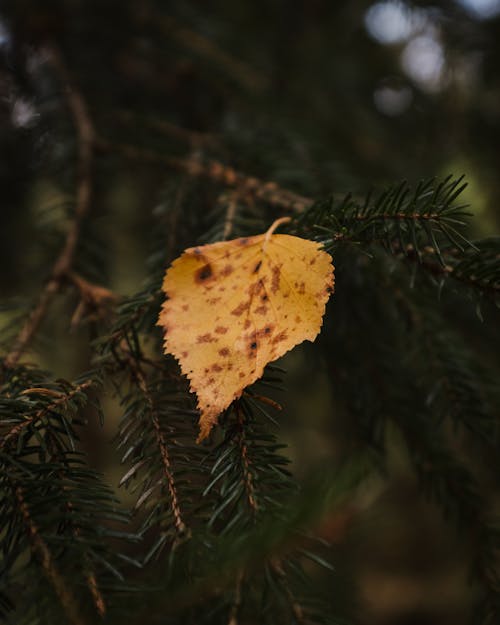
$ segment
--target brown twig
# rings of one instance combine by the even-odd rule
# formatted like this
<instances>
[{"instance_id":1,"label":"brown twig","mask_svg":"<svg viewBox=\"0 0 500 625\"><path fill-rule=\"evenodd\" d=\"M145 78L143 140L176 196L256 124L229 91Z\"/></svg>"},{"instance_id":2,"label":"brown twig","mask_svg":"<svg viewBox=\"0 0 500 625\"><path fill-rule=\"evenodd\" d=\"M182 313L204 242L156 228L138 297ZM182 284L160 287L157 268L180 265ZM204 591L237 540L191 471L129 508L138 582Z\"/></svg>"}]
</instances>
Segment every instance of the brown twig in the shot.
<instances>
[{"instance_id":1,"label":"brown twig","mask_svg":"<svg viewBox=\"0 0 500 625\"><path fill-rule=\"evenodd\" d=\"M27 426L31 425L62 405L71 401L73 397L89 388L94 384L94 380L88 380L73 388L69 393L63 394L59 393L51 389L32 387L24 390L20 395L29 395L34 394L58 397L53 402L39 410L31 417L25 420L13 427L0 443L0 449L4 447L10 440L16 439ZM105 601L99 589L95 575L91 570L84 572L88 587L93 599L98 614L103 617L106 611ZM71 501L67 501L66 506L69 513L73 512L73 505ZM79 527L74 527L73 533L77 538L80 534ZM62 486L63 490L67 490L67 486Z\"/></svg>"},{"instance_id":2,"label":"brown twig","mask_svg":"<svg viewBox=\"0 0 500 625\"><path fill-rule=\"evenodd\" d=\"M234 595L234 599L232 603L230 612L229 617L228 625L238 625L238 614L241 606L242 600L242 586L243 582L244 574L242 570L240 570L237 575L236 579Z\"/></svg>"},{"instance_id":3,"label":"brown twig","mask_svg":"<svg viewBox=\"0 0 500 625\"><path fill-rule=\"evenodd\" d=\"M289 603L296 622L300 625L306 625L306 619L304 614L304 610L293 594L289 586L287 576L282 564L281 560L277 558L273 558L270 563L270 567L276 575L281 585Z\"/></svg>"},{"instance_id":4,"label":"brown twig","mask_svg":"<svg viewBox=\"0 0 500 625\"><path fill-rule=\"evenodd\" d=\"M174 523L179 536L185 536L189 530L182 517L175 479L173 474L170 456L163 432L160 423L154 400L148 387L146 377L143 372L138 361L129 352L126 356L126 360L132 374L145 398L150 410L153 425L162 461L164 475L169 493L171 502L172 511L174 518Z\"/></svg>"},{"instance_id":5,"label":"brown twig","mask_svg":"<svg viewBox=\"0 0 500 625\"><path fill-rule=\"evenodd\" d=\"M34 415L15 425L0 441L0 449L5 447L7 443L13 439L16 439L23 430L37 421L41 419L50 412L64 404L66 404L73 399L74 396L84 391L94 384L94 380L88 380L74 387L69 393L61 395L58 399L37 411ZM25 389L22 394L28 394L33 393L44 394L48 391L54 393L51 389L35 388L29 389Z\"/></svg>"},{"instance_id":6,"label":"brown twig","mask_svg":"<svg viewBox=\"0 0 500 625\"><path fill-rule=\"evenodd\" d=\"M111 306L119 300L119 296L103 286L92 283L76 273L71 271L66 276L67 281L73 284L78 291L81 299L72 316L70 324L72 328L78 325L84 316L89 313L98 318L105 318L106 314L110 311Z\"/></svg>"},{"instance_id":7,"label":"brown twig","mask_svg":"<svg viewBox=\"0 0 500 625\"><path fill-rule=\"evenodd\" d=\"M141 124L182 142L194 149L212 146L215 147L218 142L215 135L200 132L181 127L166 120L153 117L148 117L140 116L126 109L119 109L112 112L113 120L127 124L132 124L135 126Z\"/></svg>"},{"instance_id":8,"label":"brown twig","mask_svg":"<svg viewBox=\"0 0 500 625\"><path fill-rule=\"evenodd\" d=\"M49 62L58 73L65 88L65 98L76 129L78 142L76 199L74 217L69 227L63 247L53 266L50 278L40 293L37 303L16 338L13 347L4 360L4 367L11 367L15 366L32 341L42 322L53 298L61 289L65 276L70 272L83 221L90 207L92 184L91 172L93 156L94 129L87 111L87 107L81 94L76 88L66 67L59 50L53 46L47 48Z\"/></svg>"},{"instance_id":9,"label":"brown twig","mask_svg":"<svg viewBox=\"0 0 500 625\"><path fill-rule=\"evenodd\" d=\"M261 395L252 393L245 392L243 394L253 399L261 402L268 405L277 411L283 410L283 406L276 401L266 396Z\"/></svg>"},{"instance_id":10,"label":"brown twig","mask_svg":"<svg viewBox=\"0 0 500 625\"><path fill-rule=\"evenodd\" d=\"M77 609L78 601L66 584L65 580L57 568L51 553L46 543L40 534L38 528L31 515L22 490L21 486L15 486L15 494L28 535L33 553L37 556L41 567L45 575L53 587L55 592L58 597L63 608L70 623L74 625L85 625L85 621Z\"/></svg>"},{"instance_id":11,"label":"brown twig","mask_svg":"<svg viewBox=\"0 0 500 625\"><path fill-rule=\"evenodd\" d=\"M232 192L227 200L227 206L224 224L223 237L221 237L225 240L227 240L232 231L238 203L237 193Z\"/></svg>"},{"instance_id":12,"label":"brown twig","mask_svg":"<svg viewBox=\"0 0 500 625\"><path fill-rule=\"evenodd\" d=\"M236 409L237 419L239 427L239 444L241 456L244 482L248 502L254 516L258 511L258 505L255 496L255 491L252 474L250 470L250 465L248 457L248 451L244 436L244 416L240 404L236 403Z\"/></svg>"},{"instance_id":13,"label":"brown twig","mask_svg":"<svg viewBox=\"0 0 500 625\"><path fill-rule=\"evenodd\" d=\"M247 195L262 201L272 206L291 212L303 212L313 204L313 200L290 191L281 187L274 182L266 182L237 171L221 162L213 160L205 162L192 158L183 158L161 154L155 151L127 144L111 142L103 138L97 138L96 145L99 149L109 152L115 152L129 159L158 164L162 164L172 170L182 172L190 176L210 179L229 188L237 189L243 195Z\"/></svg>"}]
</instances>

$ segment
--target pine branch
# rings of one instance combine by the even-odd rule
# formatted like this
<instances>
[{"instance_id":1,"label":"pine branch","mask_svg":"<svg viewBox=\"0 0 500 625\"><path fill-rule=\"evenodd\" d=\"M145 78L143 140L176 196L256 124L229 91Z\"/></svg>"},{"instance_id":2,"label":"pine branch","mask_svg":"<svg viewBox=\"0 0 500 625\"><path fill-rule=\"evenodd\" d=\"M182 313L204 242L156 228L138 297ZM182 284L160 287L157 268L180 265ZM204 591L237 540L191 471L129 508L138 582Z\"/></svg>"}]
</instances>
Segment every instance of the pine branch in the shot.
<instances>
[{"instance_id":1,"label":"pine branch","mask_svg":"<svg viewBox=\"0 0 500 625\"><path fill-rule=\"evenodd\" d=\"M398 252L410 249L419 255L425 246L433 246L439 256L440 252L439 240L445 241L462 250L474 246L456 229L466 223L462 220L468 213L464 212L465 205L454 202L466 187L462 177L455 179L449 176L439 183L434 180L420 182L413 190L406 182L388 188L374 199L368 194L363 203L349 195L339 202L332 198L326 201L316 203L297 218L297 228L312 233L316 230L327 248L333 247L336 242L345 242L365 247L374 243L383 245L388 251Z\"/></svg>"},{"instance_id":2,"label":"pine branch","mask_svg":"<svg viewBox=\"0 0 500 625\"><path fill-rule=\"evenodd\" d=\"M41 536L38 528L31 516L29 508L26 503L24 493L21 486L12 484L29 540L34 554L39 562L44 573L54 589L69 621L73 625L85 625L86 622L77 607L78 601L66 584L64 578L56 566L52 554L47 545Z\"/></svg>"},{"instance_id":3,"label":"pine branch","mask_svg":"<svg viewBox=\"0 0 500 625\"><path fill-rule=\"evenodd\" d=\"M270 568L276 576L288 602L295 621L299 625L306 625L306 620L303 607L301 605L290 588L287 576L283 567L283 563L278 559L273 559L270 563Z\"/></svg>"},{"instance_id":4,"label":"pine branch","mask_svg":"<svg viewBox=\"0 0 500 625\"><path fill-rule=\"evenodd\" d=\"M112 141L99 137L96 141L96 147L103 152L115 153L125 158L145 163L151 163L165 166L171 170L184 173L192 177L208 179L227 187L236 189L242 194L261 201L272 206L283 210L300 212L305 210L313 204L312 200L282 188L273 182L265 182L237 171L231 167L215 160L205 162L193 158L189 159L163 154L149 149Z\"/></svg>"},{"instance_id":5,"label":"pine branch","mask_svg":"<svg viewBox=\"0 0 500 625\"><path fill-rule=\"evenodd\" d=\"M176 483L172 469L172 464L166 441L160 425L159 415L145 376L138 361L131 356L128 356L128 363L131 374L136 381L140 390L143 394L149 408L163 467L163 474L170 497L175 526L178 536L183 538L190 532L189 528L184 521L180 506Z\"/></svg>"},{"instance_id":6,"label":"pine branch","mask_svg":"<svg viewBox=\"0 0 500 625\"><path fill-rule=\"evenodd\" d=\"M69 405L76 397L81 398L82 394L94 384L94 380L89 379L76 386L66 393L60 393L51 389L40 387L25 388L20 394L20 396L28 396L31 394L35 394L39 396L56 396L57 399L40 409L31 416L25 418L14 425L7 432L0 440L0 451L6 447L8 443L17 443L17 440L25 428L35 428L39 422L42 422L49 416L59 409L63 409Z\"/></svg>"}]
</instances>

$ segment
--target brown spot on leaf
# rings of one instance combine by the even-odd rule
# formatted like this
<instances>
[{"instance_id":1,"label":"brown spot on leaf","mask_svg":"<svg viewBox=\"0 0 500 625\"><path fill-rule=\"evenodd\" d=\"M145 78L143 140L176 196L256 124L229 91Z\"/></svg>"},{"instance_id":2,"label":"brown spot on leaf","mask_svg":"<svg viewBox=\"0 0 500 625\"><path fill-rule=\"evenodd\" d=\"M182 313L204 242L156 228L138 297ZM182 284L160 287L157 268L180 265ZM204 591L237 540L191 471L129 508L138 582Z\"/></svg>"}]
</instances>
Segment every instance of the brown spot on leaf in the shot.
<instances>
[{"instance_id":1,"label":"brown spot on leaf","mask_svg":"<svg viewBox=\"0 0 500 625\"><path fill-rule=\"evenodd\" d=\"M237 316L241 316L245 310L246 311L249 307L249 302L242 302L235 308L231 311L231 314Z\"/></svg>"},{"instance_id":2,"label":"brown spot on leaf","mask_svg":"<svg viewBox=\"0 0 500 625\"><path fill-rule=\"evenodd\" d=\"M272 343L276 343L281 342L287 339L287 335L286 331L282 331L272 339Z\"/></svg>"},{"instance_id":3,"label":"brown spot on leaf","mask_svg":"<svg viewBox=\"0 0 500 625\"><path fill-rule=\"evenodd\" d=\"M215 329L215 332L219 334L223 334L227 333L228 329L227 327L219 326L218 325Z\"/></svg>"},{"instance_id":4,"label":"brown spot on leaf","mask_svg":"<svg viewBox=\"0 0 500 625\"><path fill-rule=\"evenodd\" d=\"M259 260L255 266L253 270L253 273L257 273L260 269L262 264L262 260Z\"/></svg>"},{"instance_id":5,"label":"brown spot on leaf","mask_svg":"<svg viewBox=\"0 0 500 625\"><path fill-rule=\"evenodd\" d=\"M213 378L208 379L207 381L207 385L210 385L215 383L215 378L211 377Z\"/></svg>"},{"instance_id":6,"label":"brown spot on leaf","mask_svg":"<svg viewBox=\"0 0 500 625\"><path fill-rule=\"evenodd\" d=\"M244 323L243 328L246 329L251 325L251 323L249 319L247 318Z\"/></svg>"},{"instance_id":7,"label":"brown spot on leaf","mask_svg":"<svg viewBox=\"0 0 500 625\"><path fill-rule=\"evenodd\" d=\"M210 343L215 342L219 339L214 338L210 333L207 333L202 335L198 335L196 341L198 344L203 343Z\"/></svg>"},{"instance_id":8,"label":"brown spot on leaf","mask_svg":"<svg viewBox=\"0 0 500 625\"><path fill-rule=\"evenodd\" d=\"M230 275L234 271L233 266L228 264L221 270L220 275L224 277L226 277Z\"/></svg>"},{"instance_id":9,"label":"brown spot on leaf","mask_svg":"<svg viewBox=\"0 0 500 625\"><path fill-rule=\"evenodd\" d=\"M248 288L248 292L250 296L251 297L252 297L258 294L265 288L264 285L264 279L260 279L254 283L250 284Z\"/></svg>"},{"instance_id":10,"label":"brown spot on leaf","mask_svg":"<svg viewBox=\"0 0 500 625\"><path fill-rule=\"evenodd\" d=\"M262 305L255 309L255 313L257 314L264 315L267 313L269 307Z\"/></svg>"},{"instance_id":11,"label":"brown spot on leaf","mask_svg":"<svg viewBox=\"0 0 500 625\"><path fill-rule=\"evenodd\" d=\"M281 266L276 265L272 267L272 274L271 291L273 294L277 292L279 288L280 282L280 270Z\"/></svg>"},{"instance_id":12,"label":"brown spot on leaf","mask_svg":"<svg viewBox=\"0 0 500 625\"><path fill-rule=\"evenodd\" d=\"M182 310L186 312L189 308L190 307L186 304L183 304L182 306Z\"/></svg>"},{"instance_id":13,"label":"brown spot on leaf","mask_svg":"<svg viewBox=\"0 0 500 625\"><path fill-rule=\"evenodd\" d=\"M221 299L221 297L213 297L208 299L207 300L208 304L213 305L217 304Z\"/></svg>"},{"instance_id":14,"label":"brown spot on leaf","mask_svg":"<svg viewBox=\"0 0 500 625\"><path fill-rule=\"evenodd\" d=\"M182 354L183 359L184 358L188 357L188 352L186 351L182 351L181 356Z\"/></svg>"},{"instance_id":15,"label":"brown spot on leaf","mask_svg":"<svg viewBox=\"0 0 500 625\"><path fill-rule=\"evenodd\" d=\"M245 377L245 376L244 372L239 371L241 372L239 372L239 377L241 378Z\"/></svg>"},{"instance_id":16,"label":"brown spot on leaf","mask_svg":"<svg viewBox=\"0 0 500 625\"><path fill-rule=\"evenodd\" d=\"M206 281L212 277L213 273L212 266L208 263L199 268L195 273L195 278L194 278L196 283L202 283Z\"/></svg>"},{"instance_id":17,"label":"brown spot on leaf","mask_svg":"<svg viewBox=\"0 0 500 625\"><path fill-rule=\"evenodd\" d=\"M302 318L298 315L296 315L295 320L296 323L300 323L302 320Z\"/></svg>"},{"instance_id":18,"label":"brown spot on leaf","mask_svg":"<svg viewBox=\"0 0 500 625\"><path fill-rule=\"evenodd\" d=\"M248 238L244 237L246 238L241 238L236 241L237 244L241 246L245 246L248 245Z\"/></svg>"},{"instance_id":19,"label":"brown spot on leaf","mask_svg":"<svg viewBox=\"0 0 500 625\"><path fill-rule=\"evenodd\" d=\"M215 363L210 367L211 371L219 372L223 370L223 367L216 363Z\"/></svg>"},{"instance_id":20,"label":"brown spot on leaf","mask_svg":"<svg viewBox=\"0 0 500 625\"><path fill-rule=\"evenodd\" d=\"M230 351L226 346L218 351L219 355L223 357L226 357L230 355Z\"/></svg>"}]
</instances>

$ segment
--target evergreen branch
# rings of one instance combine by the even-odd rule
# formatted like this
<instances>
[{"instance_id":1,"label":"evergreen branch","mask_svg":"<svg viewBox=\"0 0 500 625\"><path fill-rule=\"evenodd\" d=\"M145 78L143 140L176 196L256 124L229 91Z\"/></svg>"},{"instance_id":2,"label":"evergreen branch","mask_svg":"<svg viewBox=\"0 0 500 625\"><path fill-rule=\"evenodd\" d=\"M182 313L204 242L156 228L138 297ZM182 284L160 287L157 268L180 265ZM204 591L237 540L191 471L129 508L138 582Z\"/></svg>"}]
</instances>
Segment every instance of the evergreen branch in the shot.
<instances>
[{"instance_id":1,"label":"evergreen branch","mask_svg":"<svg viewBox=\"0 0 500 625\"><path fill-rule=\"evenodd\" d=\"M407 244L403 251L400 251L399 243L395 242L392 248L398 257L414 262L431 276L439 281L449 278L470 288L474 289L477 293L487 296L494 300L500 295L500 239L493 238L473 242L475 246L462 252L456 248L445 248L440 250L428 245L417 252L413 244Z\"/></svg>"},{"instance_id":2,"label":"evergreen branch","mask_svg":"<svg viewBox=\"0 0 500 625\"><path fill-rule=\"evenodd\" d=\"M81 394L93 385L96 381L89 379L74 387L66 394L61 394L50 389L39 387L28 388L21 392L20 395L29 395L33 393L40 395L48 394L51 395L62 395L54 401L40 409L33 415L25 418L10 429L0 440L0 450L6 447L7 443L16 441L19 436L25 428L32 427L39 421L43 420L47 416L59 408L63 408L69 404L76 396Z\"/></svg>"},{"instance_id":3,"label":"evergreen branch","mask_svg":"<svg viewBox=\"0 0 500 625\"><path fill-rule=\"evenodd\" d=\"M59 51L55 46L47 48L49 61L59 75L64 86L66 101L76 129L78 144L76 201L74 215L67 232L63 247L52 268L51 275L48 281L40 293L37 303L16 338L13 347L4 360L3 365L9 368L15 366L34 338L46 314L50 304L55 295L60 291L65 277L71 269L81 231L82 223L90 208L92 185L91 169L92 167L94 140L94 129L87 111L87 107L83 97L76 87Z\"/></svg>"},{"instance_id":4,"label":"evergreen branch","mask_svg":"<svg viewBox=\"0 0 500 625\"><path fill-rule=\"evenodd\" d=\"M392 253L402 252L408 249L413 251L420 260L422 248L431 246L435 249L440 259L440 241L445 241L463 251L475 246L457 230L457 226L464 226L464 204L456 204L456 199L464 189L463 177L456 179L449 176L439 183L433 180L418 183L413 190L406 182L391 187L381 193L374 200L369 193L363 202L348 195L339 203L334 198L314 204L297 218L297 228L308 232L319 231L327 248L335 247L335 243L346 242L365 247L374 244L382 245Z\"/></svg>"},{"instance_id":5,"label":"evergreen branch","mask_svg":"<svg viewBox=\"0 0 500 625\"><path fill-rule=\"evenodd\" d=\"M12 485L14 489L15 495L32 548L33 553L35 554L46 577L51 584L62 606L69 621L73 625L85 625L85 621L77 609L78 602L71 591L67 586L63 577L55 564L54 559L46 543L42 537L36 524L31 516L29 508L25 500L23 489L19 486Z\"/></svg>"},{"instance_id":6,"label":"evergreen branch","mask_svg":"<svg viewBox=\"0 0 500 625\"><path fill-rule=\"evenodd\" d=\"M248 502L254 516L258 511L258 505L256 499L255 492L254 479L251 471L247 445L245 441L244 432L244 417L242 409L238 402L236 406L237 421L239 428L239 446L241 455L242 473Z\"/></svg>"},{"instance_id":7,"label":"evergreen branch","mask_svg":"<svg viewBox=\"0 0 500 625\"><path fill-rule=\"evenodd\" d=\"M170 498L175 527L178 535L183 537L190 531L183 519L174 476L172 468L170 456L163 432L160 425L159 417L154 400L149 389L146 378L137 360L131 354L128 358L128 362L132 376L135 378L142 393L149 407L157 443L159 449L163 467L164 478L166 482Z\"/></svg>"},{"instance_id":8,"label":"evergreen branch","mask_svg":"<svg viewBox=\"0 0 500 625\"><path fill-rule=\"evenodd\" d=\"M238 625L238 615L242 602L242 587L244 578L244 574L242 570L237 573L236 578L234 596L230 611L228 625Z\"/></svg>"},{"instance_id":9,"label":"evergreen branch","mask_svg":"<svg viewBox=\"0 0 500 625\"><path fill-rule=\"evenodd\" d=\"M128 159L161 165L196 178L206 178L230 188L238 189L242 194L261 201L273 207L288 211L302 212L313 204L313 200L290 191L279 186L273 182L265 182L237 171L231 167L215 160L205 162L194 158L181 158L164 154L148 149L128 144L113 142L99 136L96 140L96 147L105 152L114 152Z\"/></svg>"},{"instance_id":10,"label":"evergreen branch","mask_svg":"<svg viewBox=\"0 0 500 625\"><path fill-rule=\"evenodd\" d=\"M306 620L303 608L293 593L288 582L287 576L281 560L277 558L275 558L270 561L270 568L275 574L284 592L286 598L289 603L291 610L295 620L298 625L306 625Z\"/></svg>"}]
</instances>

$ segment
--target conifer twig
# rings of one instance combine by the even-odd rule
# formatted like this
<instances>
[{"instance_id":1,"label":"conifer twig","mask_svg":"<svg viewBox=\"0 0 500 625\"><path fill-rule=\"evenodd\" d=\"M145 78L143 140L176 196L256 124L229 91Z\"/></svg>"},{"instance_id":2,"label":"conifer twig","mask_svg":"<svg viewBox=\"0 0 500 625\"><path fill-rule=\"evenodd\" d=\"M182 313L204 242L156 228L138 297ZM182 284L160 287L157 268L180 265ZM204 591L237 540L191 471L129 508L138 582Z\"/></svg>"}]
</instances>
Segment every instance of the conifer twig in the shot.
<instances>
[{"instance_id":1,"label":"conifer twig","mask_svg":"<svg viewBox=\"0 0 500 625\"><path fill-rule=\"evenodd\" d=\"M0 449L4 448L9 441L16 439L24 429L41 419L55 409L64 404L66 404L76 395L84 391L94 384L94 380L86 380L86 381L76 386L68 393L63 395L51 403L37 411L35 414L16 424L0 441ZM34 387L32 390L39 393L43 392L44 389ZM32 389L25 389L22 394L27 394Z\"/></svg>"},{"instance_id":2,"label":"conifer twig","mask_svg":"<svg viewBox=\"0 0 500 625\"><path fill-rule=\"evenodd\" d=\"M255 491L252 474L250 470L250 466L247 447L244 437L244 419L242 410L240 404L237 402L236 409L239 430L238 443L240 449L242 464L244 483L248 502L254 516L258 511L258 505L255 496Z\"/></svg>"},{"instance_id":3,"label":"conifer twig","mask_svg":"<svg viewBox=\"0 0 500 625\"><path fill-rule=\"evenodd\" d=\"M40 294L37 303L16 338L12 350L7 354L3 365L9 368L15 366L32 341L42 322L53 298L60 290L65 277L71 269L83 221L90 208L92 185L91 171L93 156L94 129L88 113L87 106L82 95L76 87L58 49L54 45L47 48L49 62L58 73L65 88L65 98L76 129L78 146L76 199L74 216L67 232L63 247L53 266L50 277Z\"/></svg>"},{"instance_id":4,"label":"conifer twig","mask_svg":"<svg viewBox=\"0 0 500 625\"><path fill-rule=\"evenodd\" d=\"M242 586L244 575L243 571L241 569L237 574L235 586L234 597L229 615L228 625L238 625L238 614L241 606L242 600Z\"/></svg>"},{"instance_id":5,"label":"conifer twig","mask_svg":"<svg viewBox=\"0 0 500 625\"><path fill-rule=\"evenodd\" d=\"M68 589L62 576L56 566L52 555L46 543L41 536L36 524L31 516L29 508L25 500L23 491L21 486L15 486L15 494L22 516L33 552L37 557L46 577L53 587L69 620L72 625L85 625L85 621L77 609L78 603L72 592Z\"/></svg>"},{"instance_id":6,"label":"conifer twig","mask_svg":"<svg viewBox=\"0 0 500 625\"><path fill-rule=\"evenodd\" d=\"M113 120L136 126L143 123L143 125L180 141L194 148L201 148L205 146L215 146L217 142L216 136L211 134L201 132L185 128L177 125L167 120L148 116L149 117L140 116L126 109L119 109L112 112Z\"/></svg>"},{"instance_id":7,"label":"conifer twig","mask_svg":"<svg viewBox=\"0 0 500 625\"><path fill-rule=\"evenodd\" d=\"M205 162L192 158L183 158L162 154L155 151L129 144L113 142L99 136L96 140L96 146L103 151L114 152L130 159L153 163L162 164L175 171L179 171L193 177L207 178L230 188L238 189L242 195L246 194L277 208L288 211L300 213L309 208L313 203L312 199L295 193L287 189L280 187L276 182L265 182L257 178L235 170L219 161L213 160Z\"/></svg>"},{"instance_id":8,"label":"conifer twig","mask_svg":"<svg viewBox=\"0 0 500 625\"><path fill-rule=\"evenodd\" d=\"M292 613L296 621L300 625L306 625L306 620L304 614L304 610L293 594L288 583L287 576L283 568L281 560L277 558L273 558L270 563L270 567L276 575L288 600Z\"/></svg>"},{"instance_id":9,"label":"conifer twig","mask_svg":"<svg viewBox=\"0 0 500 625\"><path fill-rule=\"evenodd\" d=\"M163 467L163 471L170 497L172 511L174 518L174 524L179 536L183 536L189 530L183 519L170 457L164 435L162 431L154 400L149 389L146 378L138 362L130 352L126 359L131 372L137 383L149 407L156 438L160 453Z\"/></svg>"},{"instance_id":10,"label":"conifer twig","mask_svg":"<svg viewBox=\"0 0 500 625\"><path fill-rule=\"evenodd\" d=\"M235 193L231 193L228 199L227 206L224 223L224 228L222 238L225 240L227 240L232 231L233 227L234 220L236 215L237 201L237 197Z\"/></svg>"}]
</instances>

